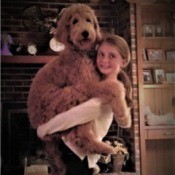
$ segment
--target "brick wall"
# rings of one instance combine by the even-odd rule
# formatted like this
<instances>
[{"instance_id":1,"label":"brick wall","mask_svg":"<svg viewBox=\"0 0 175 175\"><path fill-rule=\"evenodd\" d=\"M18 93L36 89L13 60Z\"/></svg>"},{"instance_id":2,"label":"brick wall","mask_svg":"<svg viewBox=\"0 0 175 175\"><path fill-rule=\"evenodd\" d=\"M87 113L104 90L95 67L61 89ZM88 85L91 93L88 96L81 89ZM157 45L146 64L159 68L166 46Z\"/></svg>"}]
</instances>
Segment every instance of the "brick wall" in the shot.
<instances>
[{"instance_id":1,"label":"brick wall","mask_svg":"<svg viewBox=\"0 0 175 175\"><path fill-rule=\"evenodd\" d=\"M32 80L37 71L42 65L38 64L29 65L21 64L4 64L2 65L1 74L2 74L1 79L1 93L2 91L1 97L3 102L6 101L25 101L27 100L29 88Z\"/></svg>"},{"instance_id":2,"label":"brick wall","mask_svg":"<svg viewBox=\"0 0 175 175\"><path fill-rule=\"evenodd\" d=\"M1 5L2 6L1 21L2 32L8 32L13 37L14 41L18 42L18 41L23 43L26 44L25 42L26 36L26 32L31 32L25 28L23 24L26 19L22 16L22 12L26 9L32 6L36 6L41 8L43 14L47 16L55 16L60 12L62 8L66 7L72 4L72 2L67 0L44 0L42 1L38 0L32 1L34 0L21 1L23 0L2 0ZM116 4L112 4L107 0L103 1L100 1L100 3L85 3L91 6L95 11L101 27L102 31L110 31L110 28L112 24L115 28L117 24L116 15L117 11L115 7Z\"/></svg>"},{"instance_id":3,"label":"brick wall","mask_svg":"<svg viewBox=\"0 0 175 175\"><path fill-rule=\"evenodd\" d=\"M138 174L141 174L140 163L140 142L139 123L139 115L138 96L138 78L137 62L138 58L136 56L137 49L136 36L136 6L135 4L131 4L130 7L130 32L131 40L130 38L131 44L131 58L132 56L131 65L132 76L133 90L133 117L133 126L132 124L133 130L134 143L133 147L135 155L135 169Z\"/></svg>"},{"instance_id":4,"label":"brick wall","mask_svg":"<svg viewBox=\"0 0 175 175\"><path fill-rule=\"evenodd\" d=\"M131 76L133 87L134 107L132 112L133 116L133 126L130 130L126 130L122 131L126 138L130 143L131 158L133 162L132 166L134 166L131 171L140 172L140 161L139 140L138 97L138 92L137 71L136 66L137 62L136 53L136 39L135 32L136 34L135 23L135 5L133 4L130 5L123 0L117 0L117 2L113 4L108 0L101 0L100 3L90 3L86 1L95 11L99 21L100 26L102 31L106 31L113 32L122 36L127 40L131 48L132 59L128 70ZM6 32L10 34L13 38L15 42L20 42L23 44L27 44L28 38L25 36L30 32L23 25L23 20L20 14L23 10L33 5L41 7L45 14L52 14L71 4L73 2L66 0L41 0L43 1L37 0L34 1L30 0L23 1L21 0L2 0L1 5L2 9L1 16L1 26L2 32ZM2 95L2 102L8 104L8 108L14 108L14 104L19 108L27 109L26 102L28 96L28 92L32 79L38 70L44 64L4 64L3 62L2 67L1 89ZM109 135L116 135L117 125L113 124L110 128Z\"/></svg>"}]
</instances>

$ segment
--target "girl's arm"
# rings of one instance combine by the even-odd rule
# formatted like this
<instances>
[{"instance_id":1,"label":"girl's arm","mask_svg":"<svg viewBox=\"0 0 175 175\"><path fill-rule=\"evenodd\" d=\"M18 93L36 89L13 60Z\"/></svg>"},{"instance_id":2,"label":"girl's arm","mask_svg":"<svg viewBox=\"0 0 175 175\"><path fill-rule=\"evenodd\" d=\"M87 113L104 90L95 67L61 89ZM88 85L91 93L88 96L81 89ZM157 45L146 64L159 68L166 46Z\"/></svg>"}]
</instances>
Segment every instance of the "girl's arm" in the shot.
<instances>
[{"instance_id":1,"label":"girl's arm","mask_svg":"<svg viewBox=\"0 0 175 175\"><path fill-rule=\"evenodd\" d=\"M67 111L57 115L46 123L41 125L37 128L37 133L38 137L42 138L48 134L51 134L55 132L67 130L68 129L74 127L74 126L83 124L93 120L99 116L100 115L101 107L101 100L97 98L93 98L75 107L74 107Z\"/></svg>"}]
</instances>

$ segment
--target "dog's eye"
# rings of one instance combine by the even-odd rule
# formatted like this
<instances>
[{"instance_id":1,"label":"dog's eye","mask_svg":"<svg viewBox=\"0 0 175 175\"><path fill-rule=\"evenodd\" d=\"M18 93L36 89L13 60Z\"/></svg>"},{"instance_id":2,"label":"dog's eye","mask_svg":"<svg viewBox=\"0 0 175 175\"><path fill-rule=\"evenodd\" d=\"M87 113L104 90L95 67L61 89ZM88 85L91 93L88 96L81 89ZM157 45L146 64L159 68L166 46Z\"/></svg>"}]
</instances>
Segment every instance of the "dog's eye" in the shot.
<instances>
[{"instance_id":1,"label":"dog's eye","mask_svg":"<svg viewBox=\"0 0 175 175\"><path fill-rule=\"evenodd\" d=\"M91 23L91 21L88 17L86 20L86 21Z\"/></svg>"},{"instance_id":2,"label":"dog's eye","mask_svg":"<svg viewBox=\"0 0 175 175\"><path fill-rule=\"evenodd\" d=\"M76 19L74 19L72 23L74 24L78 23L78 20Z\"/></svg>"}]
</instances>

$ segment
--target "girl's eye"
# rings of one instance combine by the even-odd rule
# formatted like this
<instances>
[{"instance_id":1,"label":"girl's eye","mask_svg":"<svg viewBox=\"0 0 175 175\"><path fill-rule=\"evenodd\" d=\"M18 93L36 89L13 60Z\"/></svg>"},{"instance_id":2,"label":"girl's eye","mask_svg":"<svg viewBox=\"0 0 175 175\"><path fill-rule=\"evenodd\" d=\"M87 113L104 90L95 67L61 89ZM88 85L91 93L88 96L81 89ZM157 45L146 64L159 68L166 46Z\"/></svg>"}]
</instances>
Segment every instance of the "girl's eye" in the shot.
<instances>
[{"instance_id":1,"label":"girl's eye","mask_svg":"<svg viewBox=\"0 0 175 175\"><path fill-rule=\"evenodd\" d=\"M86 21L91 23L91 21L88 17L86 20Z\"/></svg>"},{"instance_id":2,"label":"girl's eye","mask_svg":"<svg viewBox=\"0 0 175 175\"><path fill-rule=\"evenodd\" d=\"M78 23L78 19L74 19L72 23L74 24Z\"/></svg>"},{"instance_id":3,"label":"girl's eye","mask_svg":"<svg viewBox=\"0 0 175 175\"><path fill-rule=\"evenodd\" d=\"M114 54L110 54L109 58L110 57L112 59L116 58L116 55Z\"/></svg>"},{"instance_id":4,"label":"girl's eye","mask_svg":"<svg viewBox=\"0 0 175 175\"><path fill-rule=\"evenodd\" d=\"M99 51L98 56L103 57L104 55L104 54L100 52Z\"/></svg>"}]
</instances>

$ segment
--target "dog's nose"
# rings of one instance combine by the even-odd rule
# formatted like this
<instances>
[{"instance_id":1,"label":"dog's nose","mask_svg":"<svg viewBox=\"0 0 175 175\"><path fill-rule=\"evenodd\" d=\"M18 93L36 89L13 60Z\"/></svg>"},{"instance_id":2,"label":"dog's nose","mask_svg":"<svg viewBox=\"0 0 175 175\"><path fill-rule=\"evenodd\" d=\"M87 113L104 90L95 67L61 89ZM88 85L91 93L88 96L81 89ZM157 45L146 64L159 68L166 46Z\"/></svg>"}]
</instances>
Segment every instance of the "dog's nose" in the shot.
<instances>
[{"instance_id":1,"label":"dog's nose","mask_svg":"<svg viewBox=\"0 0 175 175\"><path fill-rule=\"evenodd\" d=\"M85 30L85 31L82 32L82 36L86 39L88 38L89 34L89 32Z\"/></svg>"}]
</instances>

